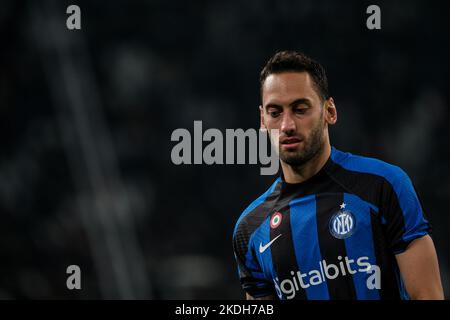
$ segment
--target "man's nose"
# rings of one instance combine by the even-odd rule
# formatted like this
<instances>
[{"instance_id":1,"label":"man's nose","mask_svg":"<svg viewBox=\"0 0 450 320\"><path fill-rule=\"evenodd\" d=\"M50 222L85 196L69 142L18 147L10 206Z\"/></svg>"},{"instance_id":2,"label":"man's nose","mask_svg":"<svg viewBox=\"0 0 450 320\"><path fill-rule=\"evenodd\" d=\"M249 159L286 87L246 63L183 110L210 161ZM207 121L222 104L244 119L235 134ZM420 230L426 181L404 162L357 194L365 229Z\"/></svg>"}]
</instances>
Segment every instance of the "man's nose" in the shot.
<instances>
[{"instance_id":1,"label":"man's nose","mask_svg":"<svg viewBox=\"0 0 450 320\"><path fill-rule=\"evenodd\" d=\"M281 129L280 127L281 132L287 135L291 135L295 133L296 129L296 125L294 120L291 115L290 112L286 112L282 114L284 115L283 116L281 125Z\"/></svg>"}]
</instances>

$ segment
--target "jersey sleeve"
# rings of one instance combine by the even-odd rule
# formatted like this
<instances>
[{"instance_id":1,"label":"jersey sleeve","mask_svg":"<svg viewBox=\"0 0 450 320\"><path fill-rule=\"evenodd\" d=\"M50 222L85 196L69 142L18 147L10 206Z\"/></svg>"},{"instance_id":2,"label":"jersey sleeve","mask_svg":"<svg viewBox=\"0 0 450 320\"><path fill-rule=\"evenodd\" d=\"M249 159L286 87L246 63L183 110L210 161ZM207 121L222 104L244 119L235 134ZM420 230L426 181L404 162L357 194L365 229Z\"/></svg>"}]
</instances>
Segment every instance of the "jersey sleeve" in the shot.
<instances>
[{"instance_id":1,"label":"jersey sleeve","mask_svg":"<svg viewBox=\"0 0 450 320\"><path fill-rule=\"evenodd\" d=\"M409 244L414 240L427 234L431 234L431 226L425 217L420 199L408 175L402 169L395 167L384 186L383 191L382 207L383 209L382 215L385 223L388 243L388 247L393 254L398 254L404 252Z\"/></svg>"},{"instance_id":2,"label":"jersey sleeve","mask_svg":"<svg viewBox=\"0 0 450 320\"><path fill-rule=\"evenodd\" d=\"M253 297L257 298L270 295L275 295L274 285L270 281L266 279L258 260L255 254L254 249L250 242L251 240L251 231L245 221L242 221L237 227L233 239L233 246L234 254L237 264L237 270L242 289Z\"/></svg>"}]
</instances>

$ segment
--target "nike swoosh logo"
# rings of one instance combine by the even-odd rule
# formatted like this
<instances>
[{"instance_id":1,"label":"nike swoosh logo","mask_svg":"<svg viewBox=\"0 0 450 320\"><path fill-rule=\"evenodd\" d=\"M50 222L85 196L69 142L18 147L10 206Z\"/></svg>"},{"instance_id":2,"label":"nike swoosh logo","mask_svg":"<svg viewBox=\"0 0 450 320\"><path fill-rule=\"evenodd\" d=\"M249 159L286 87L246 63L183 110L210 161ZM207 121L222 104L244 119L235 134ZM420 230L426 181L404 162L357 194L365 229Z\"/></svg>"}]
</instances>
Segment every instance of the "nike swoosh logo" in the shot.
<instances>
[{"instance_id":1,"label":"nike swoosh logo","mask_svg":"<svg viewBox=\"0 0 450 320\"><path fill-rule=\"evenodd\" d=\"M262 253L268 248L270 247L272 243L278 239L281 235L281 234L271 240L270 242L263 246L261 241L259 248L259 252Z\"/></svg>"}]
</instances>

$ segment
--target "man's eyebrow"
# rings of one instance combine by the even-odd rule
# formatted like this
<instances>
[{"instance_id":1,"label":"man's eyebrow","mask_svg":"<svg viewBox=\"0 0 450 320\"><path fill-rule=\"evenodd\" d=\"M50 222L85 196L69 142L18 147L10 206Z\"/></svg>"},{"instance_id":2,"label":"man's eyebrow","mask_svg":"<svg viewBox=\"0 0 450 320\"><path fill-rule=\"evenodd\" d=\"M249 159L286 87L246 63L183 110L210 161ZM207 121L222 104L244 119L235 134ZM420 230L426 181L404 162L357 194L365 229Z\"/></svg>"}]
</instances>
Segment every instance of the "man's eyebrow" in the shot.
<instances>
[{"instance_id":1,"label":"man's eyebrow","mask_svg":"<svg viewBox=\"0 0 450 320\"><path fill-rule=\"evenodd\" d=\"M289 104L290 107L294 107L300 104L305 104L309 106L313 105L312 104L312 101L310 99L306 98L300 98L298 99L297 99Z\"/></svg>"},{"instance_id":2,"label":"man's eyebrow","mask_svg":"<svg viewBox=\"0 0 450 320\"><path fill-rule=\"evenodd\" d=\"M265 108L266 110L272 107L273 108L282 108L282 106L274 103L270 103L266 105Z\"/></svg>"},{"instance_id":3,"label":"man's eyebrow","mask_svg":"<svg viewBox=\"0 0 450 320\"><path fill-rule=\"evenodd\" d=\"M306 98L300 98L295 100L289 104L289 107L294 107L300 104L305 104L309 106L312 106L312 102L310 99ZM266 110L272 107L273 108L282 108L282 106L278 104L274 103L269 103L264 107Z\"/></svg>"}]
</instances>

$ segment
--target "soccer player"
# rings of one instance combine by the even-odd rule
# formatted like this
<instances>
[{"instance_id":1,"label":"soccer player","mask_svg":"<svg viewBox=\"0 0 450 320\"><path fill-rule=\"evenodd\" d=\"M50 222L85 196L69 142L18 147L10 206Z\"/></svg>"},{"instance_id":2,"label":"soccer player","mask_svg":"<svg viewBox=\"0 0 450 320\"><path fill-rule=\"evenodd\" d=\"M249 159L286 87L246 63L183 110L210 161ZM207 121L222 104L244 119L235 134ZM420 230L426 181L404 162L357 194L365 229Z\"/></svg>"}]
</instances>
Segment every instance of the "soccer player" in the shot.
<instances>
[{"instance_id":1,"label":"soccer player","mask_svg":"<svg viewBox=\"0 0 450 320\"><path fill-rule=\"evenodd\" d=\"M401 168L376 159L359 156L341 151L330 145L328 126L337 123L337 111L333 98L329 96L327 79L324 69L319 63L299 52L285 51L274 54L260 73L262 103L260 107L261 129L279 129L279 151L282 173L269 189L246 208L237 221L233 235L233 245L240 281L248 299L444 299L436 252L430 234L431 229L410 178Z\"/></svg>"}]
</instances>

